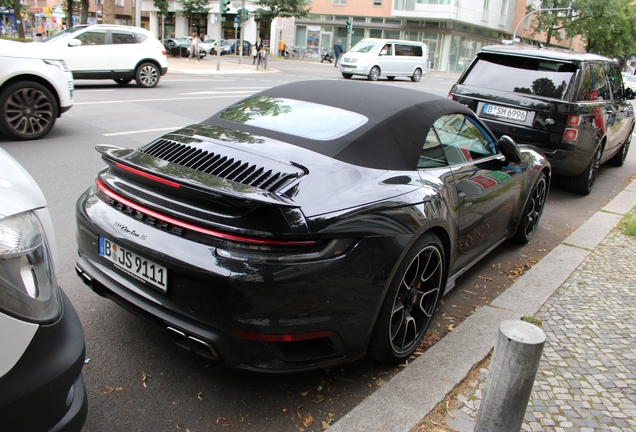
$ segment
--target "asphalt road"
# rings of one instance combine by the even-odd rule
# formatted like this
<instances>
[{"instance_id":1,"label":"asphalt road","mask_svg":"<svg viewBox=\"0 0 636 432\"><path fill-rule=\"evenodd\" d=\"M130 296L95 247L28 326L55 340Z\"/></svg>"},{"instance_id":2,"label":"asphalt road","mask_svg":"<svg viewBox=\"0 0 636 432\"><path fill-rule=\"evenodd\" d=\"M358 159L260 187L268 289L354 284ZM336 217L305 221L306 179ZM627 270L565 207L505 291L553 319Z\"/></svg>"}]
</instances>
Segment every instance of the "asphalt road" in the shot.
<instances>
[{"instance_id":1,"label":"asphalt road","mask_svg":"<svg viewBox=\"0 0 636 432\"><path fill-rule=\"evenodd\" d=\"M50 135L40 141L17 143L0 138L0 145L22 163L40 184L48 200L56 230L59 261L59 282L74 304L83 323L86 338L87 358L84 374L89 397L89 413L84 431L277 431L322 431L322 422L331 423L345 414L404 367L387 367L365 360L327 370L285 375L269 375L232 370L185 351L170 342L166 333L128 313L108 300L99 297L83 285L74 272L75 252L74 204L80 194L91 185L103 164L93 146L105 143L135 148L170 130L205 119L220 109L254 92L290 81L317 79L341 79L338 71L326 64L299 62L270 61L270 68L280 69L279 73L196 76L169 73L154 90L139 89L134 85L122 87L110 82L77 82L76 105L60 119ZM498 248L460 279L454 291L443 300L427 341L432 343L480 306L488 302L509 286L518 275L543 256L621 190L636 171L636 156L631 152L623 168L602 167L593 194L583 197L563 191L557 184L552 187L537 237L525 247L506 243ZM446 77L425 76L419 84L404 80L377 84L402 86L445 96L454 79Z\"/></svg>"}]
</instances>

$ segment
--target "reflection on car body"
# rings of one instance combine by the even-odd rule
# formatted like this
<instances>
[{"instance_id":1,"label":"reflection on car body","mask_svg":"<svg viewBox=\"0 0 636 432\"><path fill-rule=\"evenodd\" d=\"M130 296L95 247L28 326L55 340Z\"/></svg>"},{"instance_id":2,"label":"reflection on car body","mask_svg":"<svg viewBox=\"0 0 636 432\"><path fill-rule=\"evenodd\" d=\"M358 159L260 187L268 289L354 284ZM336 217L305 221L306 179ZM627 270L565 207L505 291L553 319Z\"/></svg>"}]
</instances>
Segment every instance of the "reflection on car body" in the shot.
<instances>
[{"instance_id":1,"label":"reflection on car body","mask_svg":"<svg viewBox=\"0 0 636 432\"><path fill-rule=\"evenodd\" d=\"M315 369L354 360L366 354L382 362L402 362L420 345L439 299L471 265L507 238L526 243L536 232L550 182L550 164L533 150L521 150L506 136L498 140L471 110L445 98L394 87L357 82L311 81L292 83L266 90L232 105L204 121L165 135L136 150L102 145L97 148L107 165L77 204L78 250L77 272L94 291L166 328L176 344L233 367L270 372ZM101 256L96 246L103 238L130 253L130 265ZM144 260L167 271L166 289L138 276Z\"/></svg>"}]
</instances>

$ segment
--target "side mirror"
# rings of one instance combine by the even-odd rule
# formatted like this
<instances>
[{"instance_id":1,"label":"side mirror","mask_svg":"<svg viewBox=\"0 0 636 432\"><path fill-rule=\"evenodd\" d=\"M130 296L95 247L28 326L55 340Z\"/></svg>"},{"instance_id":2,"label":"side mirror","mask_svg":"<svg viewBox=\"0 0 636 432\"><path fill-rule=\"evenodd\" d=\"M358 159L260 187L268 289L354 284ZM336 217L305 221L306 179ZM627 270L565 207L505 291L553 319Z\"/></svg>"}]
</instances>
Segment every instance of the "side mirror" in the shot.
<instances>
[{"instance_id":1,"label":"side mirror","mask_svg":"<svg viewBox=\"0 0 636 432\"><path fill-rule=\"evenodd\" d=\"M522 162L520 150L517 145L513 139L506 135L504 135L497 141L497 147L504 157L510 162L518 164Z\"/></svg>"},{"instance_id":2,"label":"side mirror","mask_svg":"<svg viewBox=\"0 0 636 432\"><path fill-rule=\"evenodd\" d=\"M625 98L629 100L631 100L635 98L634 92L632 88L626 87L625 90Z\"/></svg>"},{"instance_id":3,"label":"side mirror","mask_svg":"<svg viewBox=\"0 0 636 432\"><path fill-rule=\"evenodd\" d=\"M82 44L81 40L75 39L73 39L69 41L68 46L73 47L81 46Z\"/></svg>"}]
</instances>

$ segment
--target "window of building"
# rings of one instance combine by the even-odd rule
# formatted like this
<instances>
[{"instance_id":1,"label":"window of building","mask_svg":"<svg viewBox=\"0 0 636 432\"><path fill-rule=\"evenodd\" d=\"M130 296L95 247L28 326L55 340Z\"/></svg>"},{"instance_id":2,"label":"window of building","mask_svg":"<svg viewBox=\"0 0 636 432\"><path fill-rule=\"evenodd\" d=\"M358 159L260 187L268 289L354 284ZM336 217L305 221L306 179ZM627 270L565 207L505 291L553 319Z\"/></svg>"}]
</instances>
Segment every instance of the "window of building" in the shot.
<instances>
[{"instance_id":1,"label":"window of building","mask_svg":"<svg viewBox=\"0 0 636 432\"><path fill-rule=\"evenodd\" d=\"M483 8L482 19L484 21L488 21L490 6L490 0L484 0L484 4Z\"/></svg>"},{"instance_id":2,"label":"window of building","mask_svg":"<svg viewBox=\"0 0 636 432\"><path fill-rule=\"evenodd\" d=\"M502 2L501 11L499 19L499 25L503 27L506 23L508 11L508 0L503 0Z\"/></svg>"},{"instance_id":3,"label":"window of building","mask_svg":"<svg viewBox=\"0 0 636 432\"><path fill-rule=\"evenodd\" d=\"M373 0L373 3L372 3L374 7L377 7L382 6L382 0Z\"/></svg>"},{"instance_id":4,"label":"window of building","mask_svg":"<svg viewBox=\"0 0 636 432\"><path fill-rule=\"evenodd\" d=\"M332 4L335 5L346 6L347 4L347 0L332 0Z\"/></svg>"}]
</instances>

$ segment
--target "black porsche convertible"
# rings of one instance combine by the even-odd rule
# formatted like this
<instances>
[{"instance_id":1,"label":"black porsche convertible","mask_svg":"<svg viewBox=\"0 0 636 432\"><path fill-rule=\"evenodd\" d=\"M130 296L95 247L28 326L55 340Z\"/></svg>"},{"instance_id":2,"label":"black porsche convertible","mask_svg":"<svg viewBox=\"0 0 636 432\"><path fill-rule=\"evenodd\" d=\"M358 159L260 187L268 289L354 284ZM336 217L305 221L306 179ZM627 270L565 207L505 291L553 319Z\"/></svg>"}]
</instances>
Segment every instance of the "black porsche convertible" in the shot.
<instances>
[{"instance_id":1,"label":"black porsche convertible","mask_svg":"<svg viewBox=\"0 0 636 432\"><path fill-rule=\"evenodd\" d=\"M537 152L521 149L507 136L498 140L472 111L457 102L422 92L369 83L326 80L286 84L249 96L204 121L167 134L137 149L101 145L96 148L107 165L77 204L78 274L95 292L164 327L178 345L237 368L271 372L308 370L351 361L367 354L381 362L402 362L420 345L440 298L454 286L457 278L487 253L507 239L527 243L536 231L546 200L551 176L549 163Z\"/></svg>"}]
</instances>

